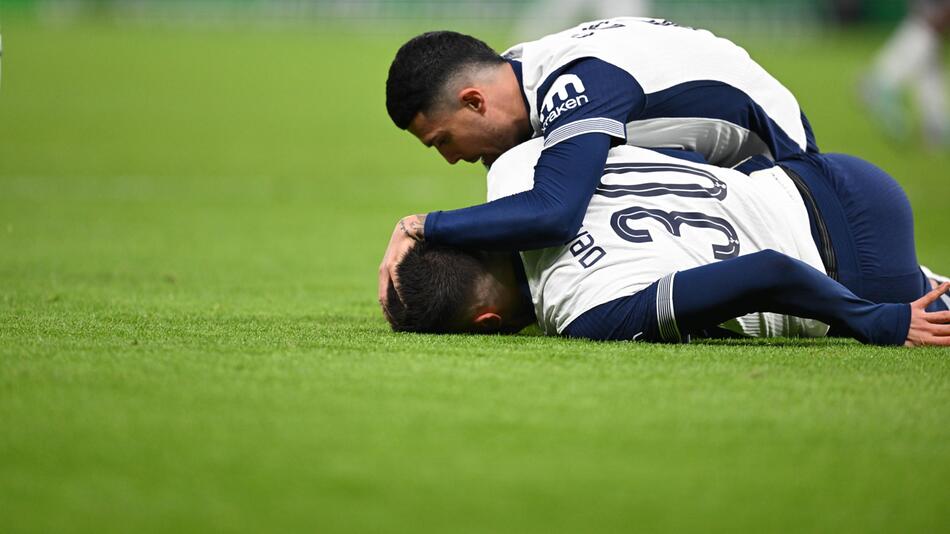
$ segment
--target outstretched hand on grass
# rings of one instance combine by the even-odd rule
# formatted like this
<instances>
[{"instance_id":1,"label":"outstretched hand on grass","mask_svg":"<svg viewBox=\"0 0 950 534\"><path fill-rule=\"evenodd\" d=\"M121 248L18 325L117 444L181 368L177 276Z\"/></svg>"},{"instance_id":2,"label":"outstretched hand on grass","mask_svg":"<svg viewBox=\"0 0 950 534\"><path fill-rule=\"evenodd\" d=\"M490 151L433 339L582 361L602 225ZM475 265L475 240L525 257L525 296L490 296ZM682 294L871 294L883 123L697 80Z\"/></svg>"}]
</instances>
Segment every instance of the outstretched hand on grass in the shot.
<instances>
[{"instance_id":1,"label":"outstretched hand on grass","mask_svg":"<svg viewBox=\"0 0 950 534\"><path fill-rule=\"evenodd\" d=\"M924 346L950 346L950 311L927 312L926 308L950 290L950 282L945 282L911 304L911 321L905 345L909 347Z\"/></svg>"},{"instance_id":2,"label":"outstretched hand on grass","mask_svg":"<svg viewBox=\"0 0 950 534\"><path fill-rule=\"evenodd\" d=\"M379 300L385 314L387 307L388 290L390 283L394 286L398 296L399 288L396 270L401 261L416 242L423 240L426 215L417 215L406 216L396 224L379 269L378 294Z\"/></svg>"}]
</instances>

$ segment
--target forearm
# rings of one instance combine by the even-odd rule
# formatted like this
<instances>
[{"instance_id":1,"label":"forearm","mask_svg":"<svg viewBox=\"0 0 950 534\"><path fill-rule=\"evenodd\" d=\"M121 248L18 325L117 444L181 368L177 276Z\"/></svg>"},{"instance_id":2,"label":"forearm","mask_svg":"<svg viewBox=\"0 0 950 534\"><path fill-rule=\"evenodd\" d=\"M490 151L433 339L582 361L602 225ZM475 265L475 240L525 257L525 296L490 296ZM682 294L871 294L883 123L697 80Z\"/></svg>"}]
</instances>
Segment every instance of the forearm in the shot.
<instances>
[{"instance_id":1,"label":"forearm","mask_svg":"<svg viewBox=\"0 0 950 534\"><path fill-rule=\"evenodd\" d=\"M658 306L659 329L664 338L683 336L713 327L730 319L754 312L773 312L819 320L832 325L862 342L884 345L902 345L906 338L910 322L910 307L905 304L877 304L859 298L842 285L804 263L774 251L769 250L676 273L668 285L661 283L657 298Z\"/></svg>"},{"instance_id":2,"label":"forearm","mask_svg":"<svg viewBox=\"0 0 950 534\"><path fill-rule=\"evenodd\" d=\"M610 146L610 137L604 134L592 133L566 140L544 151L535 171L534 189L484 204L457 210L432 212L426 218L424 231L425 241L448 246L494 250L526 250L559 245L571 237L580 225L587 206L601 176Z\"/></svg>"}]
</instances>

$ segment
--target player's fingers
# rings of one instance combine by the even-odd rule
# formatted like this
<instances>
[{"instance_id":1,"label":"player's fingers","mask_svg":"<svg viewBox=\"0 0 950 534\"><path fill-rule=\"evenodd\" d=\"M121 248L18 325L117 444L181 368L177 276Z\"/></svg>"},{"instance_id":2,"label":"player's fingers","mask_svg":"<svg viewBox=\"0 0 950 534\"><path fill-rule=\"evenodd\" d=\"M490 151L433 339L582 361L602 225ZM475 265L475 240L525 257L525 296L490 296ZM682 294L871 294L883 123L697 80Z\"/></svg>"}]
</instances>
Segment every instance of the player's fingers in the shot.
<instances>
[{"instance_id":1,"label":"player's fingers","mask_svg":"<svg viewBox=\"0 0 950 534\"><path fill-rule=\"evenodd\" d=\"M929 333L933 336L940 337L946 337L950 336L950 325L940 324L932 324L928 329Z\"/></svg>"},{"instance_id":2,"label":"player's fingers","mask_svg":"<svg viewBox=\"0 0 950 534\"><path fill-rule=\"evenodd\" d=\"M388 303L386 292L380 287L377 297L378 297L378 302L382 307L386 307Z\"/></svg>"},{"instance_id":3,"label":"player's fingers","mask_svg":"<svg viewBox=\"0 0 950 534\"><path fill-rule=\"evenodd\" d=\"M397 224L394 229L393 234L387 247L380 265L378 275L378 299L381 305L386 306L388 298L388 289L392 279L392 273L396 261L394 261L395 249L399 240L397 238L400 234L399 225Z\"/></svg>"},{"instance_id":4,"label":"player's fingers","mask_svg":"<svg viewBox=\"0 0 950 534\"><path fill-rule=\"evenodd\" d=\"M389 279L394 287L398 290L399 286L397 268L398 264L394 264L389 267L388 275Z\"/></svg>"},{"instance_id":5,"label":"player's fingers","mask_svg":"<svg viewBox=\"0 0 950 534\"><path fill-rule=\"evenodd\" d=\"M392 285L398 297L402 300L400 289L400 284L397 271L397 268L399 264L398 262L395 262L390 266L389 277ZM387 290L388 293L388 287Z\"/></svg>"},{"instance_id":6,"label":"player's fingers","mask_svg":"<svg viewBox=\"0 0 950 534\"><path fill-rule=\"evenodd\" d=\"M925 346L945 346L950 347L950 336L944 336L934 335L920 329L917 329L915 334L909 336L905 345L906 346L916 347Z\"/></svg>"},{"instance_id":7,"label":"player's fingers","mask_svg":"<svg viewBox=\"0 0 950 534\"><path fill-rule=\"evenodd\" d=\"M925 308L934 302L950 290L950 282L943 282L935 289L931 291L913 303L920 308Z\"/></svg>"},{"instance_id":8,"label":"player's fingers","mask_svg":"<svg viewBox=\"0 0 950 534\"><path fill-rule=\"evenodd\" d=\"M385 307L388 302L388 296L390 284L394 287L397 295L401 298L397 269L400 264L408 252L415 244L415 240L410 237L404 232L397 225L387 249L380 267L379 278L378 295L380 303Z\"/></svg>"},{"instance_id":9,"label":"player's fingers","mask_svg":"<svg viewBox=\"0 0 950 534\"><path fill-rule=\"evenodd\" d=\"M387 304L388 288L390 284L390 270L387 264L383 264L380 268L378 280L378 296L379 302L384 308Z\"/></svg>"},{"instance_id":10,"label":"player's fingers","mask_svg":"<svg viewBox=\"0 0 950 534\"><path fill-rule=\"evenodd\" d=\"M935 324L946 324L950 323L950 311L940 311L938 312L933 312L925 313L924 318L929 322Z\"/></svg>"}]
</instances>

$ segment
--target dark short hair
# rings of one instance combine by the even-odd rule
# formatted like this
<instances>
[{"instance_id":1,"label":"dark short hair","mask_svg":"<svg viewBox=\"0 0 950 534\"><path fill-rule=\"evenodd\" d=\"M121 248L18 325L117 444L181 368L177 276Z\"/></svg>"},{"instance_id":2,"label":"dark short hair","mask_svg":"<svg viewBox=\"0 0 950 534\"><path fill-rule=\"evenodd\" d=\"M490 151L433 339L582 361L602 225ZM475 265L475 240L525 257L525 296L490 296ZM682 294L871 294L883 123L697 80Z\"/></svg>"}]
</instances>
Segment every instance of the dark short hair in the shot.
<instances>
[{"instance_id":1,"label":"dark short hair","mask_svg":"<svg viewBox=\"0 0 950 534\"><path fill-rule=\"evenodd\" d=\"M439 94L449 79L465 68L473 66L500 64L506 61L484 42L474 37L450 31L435 31L421 34L409 40L398 51L390 67L386 87L386 104L389 115L398 128L406 129L417 114L431 109Z\"/></svg>"},{"instance_id":2,"label":"dark short hair","mask_svg":"<svg viewBox=\"0 0 950 534\"><path fill-rule=\"evenodd\" d=\"M467 307L471 304L478 279L486 271L479 253L422 243L416 243L396 269L400 287L398 295L392 283L388 290L386 315L394 331L433 333L449 333L457 330L468 318L464 316Z\"/></svg>"}]
</instances>

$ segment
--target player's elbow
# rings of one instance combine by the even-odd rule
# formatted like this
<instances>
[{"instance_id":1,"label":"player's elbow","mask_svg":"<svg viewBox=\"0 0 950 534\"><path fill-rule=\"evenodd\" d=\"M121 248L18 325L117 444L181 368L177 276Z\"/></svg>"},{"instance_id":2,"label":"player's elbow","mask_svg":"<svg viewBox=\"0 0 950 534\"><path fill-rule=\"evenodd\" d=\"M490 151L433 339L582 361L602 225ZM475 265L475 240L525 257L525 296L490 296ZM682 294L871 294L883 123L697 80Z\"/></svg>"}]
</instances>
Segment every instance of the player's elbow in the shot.
<instances>
[{"instance_id":1,"label":"player's elbow","mask_svg":"<svg viewBox=\"0 0 950 534\"><path fill-rule=\"evenodd\" d=\"M763 268L780 269L789 267L791 258L784 254L773 249L764 249L756 254Z\"/></svg>"},{"instance_id":2,"label":"player's elbow","mask_svg":"<svg viewBox=\"0 0 950 534\"><path fill-rule=\"evenodd\" d=\"M785 254L772 249L765 249L755 254L756 258L756 272L760 273L758 280L770 288L773 283L780 281L788 282L797 281L798 277L803 274L802 271L803 264L799 261Z\"/></svg>"}]
</instances>

